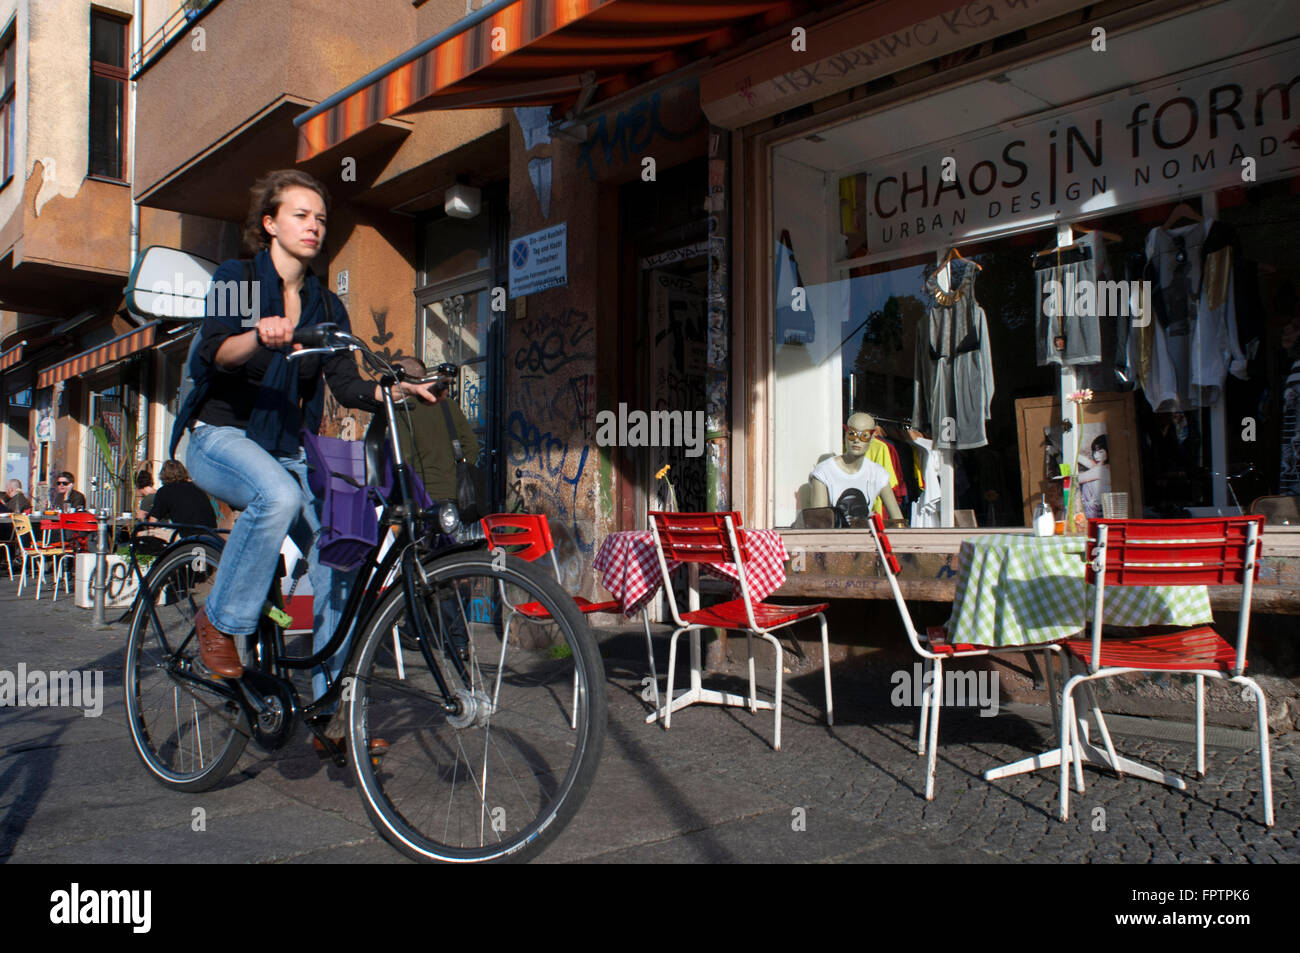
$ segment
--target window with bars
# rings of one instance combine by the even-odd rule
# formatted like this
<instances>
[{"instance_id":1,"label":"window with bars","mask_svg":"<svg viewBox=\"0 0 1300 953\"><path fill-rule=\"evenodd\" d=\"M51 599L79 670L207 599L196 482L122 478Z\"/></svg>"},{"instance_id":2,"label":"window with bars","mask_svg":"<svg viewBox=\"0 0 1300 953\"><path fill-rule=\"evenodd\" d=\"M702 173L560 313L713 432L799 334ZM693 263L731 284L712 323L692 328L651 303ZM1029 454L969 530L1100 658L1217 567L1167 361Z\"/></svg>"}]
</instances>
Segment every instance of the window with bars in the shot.
<instances>
[{"instance_id":1,"label":"window with bars","mask_svg":"<svg viewBox=\"0 0 1300 953\"><path fill-rule=\"evenodd\" d=\"M98 11L91 11L91 55L89 153L89 174L114 179L123 179L124 146L126 135L127 36L127 22Z\"/></svg>"}]
</instances>

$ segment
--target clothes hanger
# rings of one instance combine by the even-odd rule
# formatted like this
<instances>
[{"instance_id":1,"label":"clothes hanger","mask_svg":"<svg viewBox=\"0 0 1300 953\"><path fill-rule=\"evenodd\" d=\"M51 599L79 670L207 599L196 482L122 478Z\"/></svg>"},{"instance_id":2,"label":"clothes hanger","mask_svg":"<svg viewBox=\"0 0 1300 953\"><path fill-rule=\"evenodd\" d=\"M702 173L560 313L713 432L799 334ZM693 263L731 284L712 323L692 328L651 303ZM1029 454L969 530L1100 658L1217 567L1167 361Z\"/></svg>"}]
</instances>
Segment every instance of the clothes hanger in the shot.
<instances>
[{"instance_id":1,"label":"clothes hanger","mask_svg":"<svg viewBox=\"0 0 1300 953\"><path fill-rule=\"evenodd\" d=\"M1071 224L1071 232L1078 232L1086 235L1095 233L1100 235L1105 241L1119 242L1123 241L1122 236L1116 233L1106 231L1090 229L1083 226ZM1063 252L1075 248L1080 242L1072 241L1067 246L1054 246L1035 253L1032 257L1036 258L1041 256Z\"/></svg>"},{"instance_id":2,"label":"clothes hanger","mask_svg":"<svg viewBox=\"0 0 1300 953\"><path fill-rule=\"evenodd\" d=\"M1104 240L1114 242L1120 242L1124 239L1117 233L1096 229L1087 228L1081 225L1070 225L1072 232L1077 231L1085 235L1094 234L1100 235Z\"/></svg>"},{"instance_id":3,"label":"clothes hanger","mask_svg":"<svg viewBox=\"0 0 1300 953\"><path fill-rule=\"evenodd\" d=\"M961 254L957 246L951 246L940 263L941 268L946 266L954 257L962 260L973 266L978 270L982 270L982 266L978 263Z\"/></svg>"},{"instance_id":4,"label":"clothes hanger","mask_svg":"<svg viewBox=\"0 0 1300 953\"><path fill-rule=\"evenodd\" d=\"M1186 203L1180 202L1173 210L1162 226L1163 230L1168 230L1178 221L1184 217L1195 223L1204 223L1204 218Z\"/></svg>"}]
</instances>

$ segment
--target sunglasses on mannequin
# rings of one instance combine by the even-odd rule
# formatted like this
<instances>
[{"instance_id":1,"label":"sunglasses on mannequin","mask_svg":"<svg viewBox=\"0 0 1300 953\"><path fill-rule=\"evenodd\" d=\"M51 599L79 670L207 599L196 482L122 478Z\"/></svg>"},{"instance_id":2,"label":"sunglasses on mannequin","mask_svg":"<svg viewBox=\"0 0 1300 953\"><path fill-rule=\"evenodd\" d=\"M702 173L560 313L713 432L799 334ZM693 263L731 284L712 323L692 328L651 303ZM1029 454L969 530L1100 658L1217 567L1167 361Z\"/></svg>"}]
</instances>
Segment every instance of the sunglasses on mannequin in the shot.
<instances>
[{"instance_id":1,"label":"sunglasses on mannequin","mask_svg":"<svg viewBox=\"0 0 1300 953\"><path fill-rule=\"evenodd\" d=\"M872 430L857 430L844 424L844 430L847 438L862 441L869 441L872 436Z\"/></svg>"}]
</instances>

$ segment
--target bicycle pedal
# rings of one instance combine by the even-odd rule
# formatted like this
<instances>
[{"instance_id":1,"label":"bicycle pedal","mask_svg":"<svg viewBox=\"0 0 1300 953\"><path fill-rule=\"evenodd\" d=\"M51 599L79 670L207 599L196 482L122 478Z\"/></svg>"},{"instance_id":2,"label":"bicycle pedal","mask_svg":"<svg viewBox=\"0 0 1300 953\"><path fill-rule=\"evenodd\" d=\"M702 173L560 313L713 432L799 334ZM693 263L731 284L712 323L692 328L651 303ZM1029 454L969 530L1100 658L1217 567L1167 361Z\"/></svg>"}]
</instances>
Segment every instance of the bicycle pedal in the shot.
<instances>
[{"instance_id":1,"label":"bicycle pedal","mask_svg":"<svg viewBox=\"0 0 1300 953\"><path fill-rule=\"evenodd\" d=\"M292 627L293 621L293 617L286 612L268 603L263 607L262 614L267 617L281 629L288 629Z\"/></svg>"}]
</instances>

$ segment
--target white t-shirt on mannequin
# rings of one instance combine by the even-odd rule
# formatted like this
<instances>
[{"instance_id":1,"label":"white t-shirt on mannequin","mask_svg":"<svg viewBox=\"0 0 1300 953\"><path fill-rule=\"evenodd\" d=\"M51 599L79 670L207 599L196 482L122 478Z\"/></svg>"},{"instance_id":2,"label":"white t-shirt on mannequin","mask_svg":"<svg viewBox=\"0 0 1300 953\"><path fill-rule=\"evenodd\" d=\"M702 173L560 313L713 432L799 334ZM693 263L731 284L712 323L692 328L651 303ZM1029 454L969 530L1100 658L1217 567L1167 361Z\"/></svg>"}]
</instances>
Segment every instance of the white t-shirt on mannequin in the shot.
<instances>
[{"instance_id":1,"label":"white t-shirt on mannequin","mask_svg":"<svg viewBox=\"0 0 1300 953\"><path fill-rule=\"evenodd\" d=\"M856 490L861 493L870 512L877 496L884 490L888 490L890 486L890 478L888 472L878 464L863 458L859 472L851 474L844 471L836 461L836 457L830 457L818 464L809 476L827 486L830 505L837 506L844 494L851 490Z\"/></svg>"}]
</instances>

